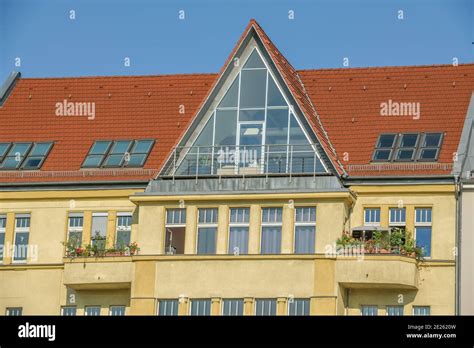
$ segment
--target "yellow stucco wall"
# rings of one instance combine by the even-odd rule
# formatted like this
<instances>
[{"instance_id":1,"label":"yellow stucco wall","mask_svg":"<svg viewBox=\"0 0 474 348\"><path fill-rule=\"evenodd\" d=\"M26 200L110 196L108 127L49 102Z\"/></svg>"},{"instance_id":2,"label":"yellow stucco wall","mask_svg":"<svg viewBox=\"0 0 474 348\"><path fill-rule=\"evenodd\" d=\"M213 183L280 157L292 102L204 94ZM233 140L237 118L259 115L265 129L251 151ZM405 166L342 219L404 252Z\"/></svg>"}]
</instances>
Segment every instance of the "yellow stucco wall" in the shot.
<instances>
[{"instance_id":1,"label":"yellow stucco wall","mask_svg":"<svg viewBox=\"0 0 474 348\"><path fill-rule=\"evenodd\" d=\"M0 214L8 214L6 240L13 240L13 225L14 213L31 213L30 243L38 245L38 259L29 261L26 265L10 265L11 261L5 256L0 270L0 314L5 313L5 307L23 306L25 314L58 314L62 305L76 305L80 315L86 305L101 304L101 314L107 314L109 305L125 305L127 314L155 314L157 301L161 299L180 299L179 314L189 314L189 301L196 298L212 299L211 313L216 316L222 312L222 298L243 298L245 315L253 315L255 311L255 298L273 298L277 300L277 314L287 315L288 298L308 298L311 302L311 315L360 314L360 306L364 304L378 304L382 315L386 305L393 302L394 295L403 294L408 315L412 305L430 305L433 314L452 314L454 310L454 271L455 201L452 189L448 185L434 187L353 187L354 195L347 193L203 196L173 197L146 197L138 200L133 194L138 190L32 192L19 195L4 192L0 196ZM428 206L433 208L433 258L419 267L410 259L392 261L395 256L369 256L356 265L360 272L351 274L352 268L345 258L324 255L328 245L332 245L345 229L363 224L363 209L367 206L379 206L382 210L382 225L388 224L388 208L400 205L400 199L407 208L407 227L411 226L415 207ZM65 260L63 242L66 237L68 211L84 212L84 241L89 240L92 212L109 212L107 233L112 241L115 235L115 217L117 212L128 211L133 212L132 229L132 241L138 241L141 255L114 260L110 258ZM317 211L315 255L294 255L294 206L315 206ZM283 208L282 236L282 255L260 255L261 207L276 206ZM228 255L229 208L238 207L250 207L249 240L249 255ZM202 207L215 207L219 209L217 240L217 255L196 255L197 231L197 210ZM185 245L185 255L164 255L166 208L185 207L187 214ZM364 262L376 278L368 282L364 273ZM393 277L391 285L384 284L382 277ZM85 262L87 268L74 271ZM393 272L394 261L400 273ZM379 272L372 270L375 263Z\"/></svg>"}]
</instances>

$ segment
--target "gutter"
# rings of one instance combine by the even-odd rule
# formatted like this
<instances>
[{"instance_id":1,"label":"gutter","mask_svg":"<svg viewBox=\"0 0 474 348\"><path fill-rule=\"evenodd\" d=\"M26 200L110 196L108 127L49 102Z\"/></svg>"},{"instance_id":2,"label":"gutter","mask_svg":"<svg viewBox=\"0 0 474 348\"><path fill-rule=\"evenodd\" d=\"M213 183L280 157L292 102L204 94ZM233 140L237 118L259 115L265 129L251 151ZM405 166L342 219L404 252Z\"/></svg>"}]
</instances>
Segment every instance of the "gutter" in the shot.
<instances>
[{"instance_id":1,"label":"gutter","mask_svg":"<svg viewBox=\"0 0 474 348\"><path fill-rule=\"evenodd\" d=\"M460 284L461 278L461 268L462 266L460 262L462 249L462 188L461 177L456 175L455 195L456 203L456 223L455 246L455 315L460 315L461 301L461 288Z\"/></svg>"}]
</instances>

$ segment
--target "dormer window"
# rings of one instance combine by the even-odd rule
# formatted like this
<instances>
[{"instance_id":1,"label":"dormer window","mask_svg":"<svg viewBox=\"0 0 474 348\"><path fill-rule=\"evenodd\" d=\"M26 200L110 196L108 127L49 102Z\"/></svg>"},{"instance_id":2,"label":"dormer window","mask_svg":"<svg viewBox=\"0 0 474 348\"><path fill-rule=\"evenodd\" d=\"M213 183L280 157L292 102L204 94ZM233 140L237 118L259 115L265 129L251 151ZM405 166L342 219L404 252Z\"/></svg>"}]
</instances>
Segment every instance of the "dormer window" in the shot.
<instances>
[{"instance_id":1,"label":"dormer window","mask_svg":"<svg viewBox=\"0 0 474 348\"><path fill-rule=\"evenodd\" d=\"M443 136L443 133L410 133L392 134L381 134L377 141L372 160L375 162L389 162L394 161L401 162L424 161L436 161L438 158Z\"/></svg>"}]
</instances>

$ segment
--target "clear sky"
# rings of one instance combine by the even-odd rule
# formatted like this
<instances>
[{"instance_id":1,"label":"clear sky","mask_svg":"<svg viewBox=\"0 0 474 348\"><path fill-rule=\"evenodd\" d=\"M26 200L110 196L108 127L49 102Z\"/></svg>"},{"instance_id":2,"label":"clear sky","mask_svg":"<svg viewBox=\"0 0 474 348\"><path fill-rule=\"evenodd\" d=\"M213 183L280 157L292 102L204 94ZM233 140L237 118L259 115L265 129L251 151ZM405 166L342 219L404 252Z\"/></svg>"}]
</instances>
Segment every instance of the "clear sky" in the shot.
<instances>
[{"instance_id":1,"label":"clear sky","mask_svg":"<svg viewBox=\"0 0 474 348\"><path fill-rule=\"evenodd\" d=\"M473 62L474 0L367 0L363 1L335 0L226 0L168 0L0 0L0 80L4 81L10 71L19 70L26 77L83 76L104 75L139 75L185 73L218 72L250 19L254 17L296 69L343 67L344 57L348 58L350 67L403 65L451 64L455 56L461 63ZM126 56L130 58L130 67L124 65ZM185 20L179 18L180 10L184 10ZM289 19L289 11L294 11L294 19ZM21 67L14 66L20 57ZM75 12L75 19L71 19L71 10Z\"/></svg>"}]
</instances>

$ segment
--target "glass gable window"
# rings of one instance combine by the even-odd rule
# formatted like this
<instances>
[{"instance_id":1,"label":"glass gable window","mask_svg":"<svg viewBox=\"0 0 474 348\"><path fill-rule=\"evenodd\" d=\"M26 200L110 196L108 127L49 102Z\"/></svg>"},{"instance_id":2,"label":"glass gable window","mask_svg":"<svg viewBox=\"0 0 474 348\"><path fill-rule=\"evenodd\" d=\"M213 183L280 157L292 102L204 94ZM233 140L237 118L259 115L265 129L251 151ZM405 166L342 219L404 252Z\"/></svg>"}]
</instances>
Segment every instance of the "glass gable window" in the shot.
<instances>
[{"instance_id":1,"label":"glass gable window","mask_svg":"<svg viewBox=\"0 0 474 348\"><path fill-rule=\"evenodd\" d=\"M20 169L29 170L40 169L48 154L53 146L53 142L39 142L37 143L25 142L19 143L0 143L0 170L5 170Z\"/></svg>"},{"instance_id":2,"label":"glass gable window","mask_svg":"<svg viewBox=\"0 0 474 348\"><path fill-rule=\"evenodd\" d=\"M91 148L82 165L83 168L103 168L136 167L142 167L144 164L154 144L154 140L138 140L96 141Z\"/></svg>"},{"instance_id":3,"label":"glass gable window","mask_svg":"<svg viewBox=\"0 0 474 348\"><path fill-rule=\"evenodd\" d=\"M176 149L176 155L174 159L173 169L177 175L223 175L277 173L309 173L326 171L303 129L282 93L272 74L265 65L258 51L254 49L217 106L205 123L196 130L197 136L192 141L192 146Z\"/></svg>"}]
</instances>

